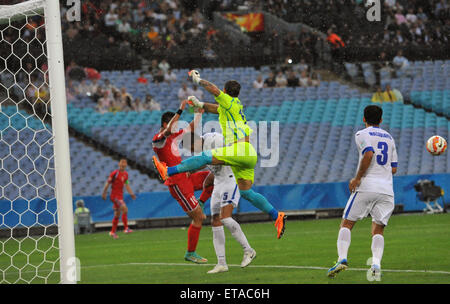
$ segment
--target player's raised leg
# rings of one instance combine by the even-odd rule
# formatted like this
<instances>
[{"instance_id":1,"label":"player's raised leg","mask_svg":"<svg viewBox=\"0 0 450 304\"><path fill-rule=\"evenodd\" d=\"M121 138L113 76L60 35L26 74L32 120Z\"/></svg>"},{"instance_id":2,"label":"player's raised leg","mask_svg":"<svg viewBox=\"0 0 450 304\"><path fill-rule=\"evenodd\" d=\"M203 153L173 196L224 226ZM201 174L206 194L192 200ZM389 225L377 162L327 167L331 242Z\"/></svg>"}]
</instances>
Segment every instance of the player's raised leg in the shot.
<instances>
[{"instance_id":1,"label":"player's raised leg","mask_svg":"<svg viewBox=\"0 0 450 304\"><path fill-rule=\"evenodd\" d=\"M280 239L284 235L285 229L285 222L287 217L284 212L279 211L275 209L265 197L261 194L257 192L252 189L252 181L247 179L238 179L238 183L241 196L247 200L253 205L257 208L266 213L268 213L275 222L275 226L277 230L277 238Z\"/></svg>"}]
</instances>

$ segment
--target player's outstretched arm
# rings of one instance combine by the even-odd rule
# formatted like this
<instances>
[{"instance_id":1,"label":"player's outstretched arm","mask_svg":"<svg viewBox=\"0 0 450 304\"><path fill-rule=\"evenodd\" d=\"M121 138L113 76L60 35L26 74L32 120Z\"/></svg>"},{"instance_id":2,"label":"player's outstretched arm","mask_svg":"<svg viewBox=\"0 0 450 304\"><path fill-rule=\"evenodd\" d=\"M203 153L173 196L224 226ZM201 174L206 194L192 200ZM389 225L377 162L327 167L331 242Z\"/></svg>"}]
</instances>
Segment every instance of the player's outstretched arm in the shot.
<instances>
[{"instance_id":1,"label":"player's outstretched arm","mask_svg":"<svg viewBox=\"0 0 450 304\"><path fill-rule=\"evenodd\" d=\"M178 121L181 115L181 114L185 108L187 101L188 100L183 100L180 105L179 109L169 122L167 125L167 126L163 131L164 136L169 136L171 133L172 135L172 130L175 130L177 121Z\"/></svg>"},{"instance_id":2,"label":"player's outstretched arm","mask_svg":"<svg viewBox=\"0 0 450 304\"><path fill-rule=\"evenodd\" d=\"M189 72L189 76L190 76L193 82L201 86L207 90L207 91L215 96L215 100L218 104L226 109L229 109L232 104L233 100L233 98L227 94L223 94L227 92L222 92L217 86L207 81L200 78L200 74L197 70L193 70ZM216 106L215 110L216 112L217 111L217 107ZM211 107L211 111L215 111L214 110ZM213 113L215 112L210 112Z\"/></svg>"},{"instance_id":3,"label":"player's outstretched arm","mask_svg":"<svg viewBox=\"0 0 450 304\"><path fill-rule=\"evenodd\" d=\"M214 114L218 114L218 109L219 105L217 104L207 103L199 101L197 97L193 96L189 96L188 99L188 103L193 107L205 110L205 112L213 113Z\"/></svg>"},{"instance_id":4,"label":"player's outstretched arm","mask_svg":"<svg viewBox=\"0 0 450 304\"><path fill-rule=\"evenodd\" d=\"M191 70L188 74L191 78L193 82L194 83L201 86L207 91L212 94L216 97L220 95L221 91L217 86L205 80L200 78L200 74L199 72L195 70Z\"/></svg>"}]
</instances>

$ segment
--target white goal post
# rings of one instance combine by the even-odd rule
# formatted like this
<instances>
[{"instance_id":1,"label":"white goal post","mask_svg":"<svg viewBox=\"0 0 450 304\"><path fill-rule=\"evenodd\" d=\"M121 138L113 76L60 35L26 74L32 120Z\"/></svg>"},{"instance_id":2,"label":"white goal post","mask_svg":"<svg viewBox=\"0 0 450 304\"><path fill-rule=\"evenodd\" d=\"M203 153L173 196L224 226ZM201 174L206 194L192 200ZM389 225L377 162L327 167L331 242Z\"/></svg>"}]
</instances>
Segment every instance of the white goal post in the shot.
<instances>
[{"instance_id":1,"label":"white goal post","mask_svg":"<svg viewBox=\"0 0 450 304\"><path fill-rule=\"evenodd\" d=\"M59 283L76 283L79 267L75 254L71 173L63 51L61 27L60 5L58 0L32 0L13 5L0 6L0 171L0 232L0 283L32 283L37 282L52 283L59 271ZM43 39L41 54L35 54L30 45L41 43ZM36 16L45 20L43 24L30 25ZM57 227L56 233L51 231L51 227ZM38 227L40 232L31 232ZM56 213L52 208L53 203L56 207ZM42 62L46 58L43 66L37 64ZM40 138L45 138L45 142L40 142ZM52 150L52 155L44 154ZM37 109L38 104L41 108L40 113ZM17 233L21 228L23 233ZM23 36L26 31L27 37Z\"/></svg>"}]
</instances>

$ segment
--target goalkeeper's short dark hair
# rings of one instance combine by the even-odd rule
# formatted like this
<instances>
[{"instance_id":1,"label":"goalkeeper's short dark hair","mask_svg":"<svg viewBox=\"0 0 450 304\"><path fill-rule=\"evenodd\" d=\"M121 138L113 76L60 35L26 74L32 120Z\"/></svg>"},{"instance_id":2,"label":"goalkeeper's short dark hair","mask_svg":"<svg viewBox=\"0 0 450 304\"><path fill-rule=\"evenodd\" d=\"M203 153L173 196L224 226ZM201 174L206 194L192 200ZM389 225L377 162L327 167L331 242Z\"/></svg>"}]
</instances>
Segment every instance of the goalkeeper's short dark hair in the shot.
<instances>
[{"instance_id":1,"label":"goalkeeper's short dark hair","mask_svg":"<svg viewBox=\"0 0 450 304\"><path fill-rule=\"evenodd\" d=\"M164 123L169 123L171 119L175 116L176 113L169 111L168 111L164 113L163 114L161 118L161 126L162 128Z\"/></svg>"},{"instance_id":2,"label":"goalkeeper's short dark hair","mask_svg":"<svg viewBox=\"0 0 450 304\"><path fill-rule=\"evenodd\" d=\"M231 80L226 82L224 88L227 94L231 96L232 97L238 97L239 93L240 93L241 85L235 80Z\"/></svg>"},{"instance_id":3,"label":"goalkeeper's short dark hair","mask_svg":"<svg viewBox=\"0 0 450 304\"><path fill-rule=\"evenodd\" d=\"M368 105L364 110L364 116L366 123L368 123L370 125L379 125L381 122L383 112L381 107L380 107L376 105Z\"/></svg>"}]
</instances>

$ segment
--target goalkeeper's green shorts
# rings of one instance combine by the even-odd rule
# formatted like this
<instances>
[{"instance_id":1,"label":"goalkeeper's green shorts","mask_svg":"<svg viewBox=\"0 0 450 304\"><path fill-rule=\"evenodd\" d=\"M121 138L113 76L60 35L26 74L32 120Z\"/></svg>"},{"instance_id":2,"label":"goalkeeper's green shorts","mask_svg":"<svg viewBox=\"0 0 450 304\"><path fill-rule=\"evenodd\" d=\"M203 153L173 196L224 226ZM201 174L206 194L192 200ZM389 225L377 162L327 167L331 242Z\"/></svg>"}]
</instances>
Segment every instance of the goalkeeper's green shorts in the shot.
<instances>
[{"instance_id":1,"label":"goalkeeper's green shorts","mask_svg":"<svg viewBox=\"0 0 450 304\"><path fill-rule=\"evenodd\" d=\"M232 145L212 150L212 156L219 160L224 161L225 165L229 165L233 172L237 182L239 179L250 180L253 184L254 180L254 168L257 162L257 154L254 148L250 143L246 142L239 142L231 144Z\"/></svg>"}]
</instances>

